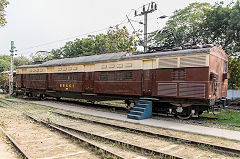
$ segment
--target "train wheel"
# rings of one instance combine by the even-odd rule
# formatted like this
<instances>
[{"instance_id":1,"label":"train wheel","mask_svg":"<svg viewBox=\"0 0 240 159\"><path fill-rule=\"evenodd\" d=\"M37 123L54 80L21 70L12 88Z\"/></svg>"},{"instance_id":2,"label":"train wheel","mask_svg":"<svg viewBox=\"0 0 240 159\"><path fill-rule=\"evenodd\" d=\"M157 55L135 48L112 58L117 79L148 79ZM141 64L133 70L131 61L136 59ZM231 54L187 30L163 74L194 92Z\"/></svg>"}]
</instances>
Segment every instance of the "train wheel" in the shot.
<instances>
[{"instance_id":1,"label":"train wheel","mask_svg":"<svg viewBox=\"0 0 240 159\"><path fill-rule=\"evenodd\" d=\"M191 112L191 108L187 107L181 109L184 109L180 112L177 112L176 115L178 118L183 120L190 119L192 116Z\"/></svg>"},{"instance_id":2,"label":"train wheel","mask_svg":"<svg viewBox=\"0 0 240 159\"><path fill-rule=\"evenodd\" d=\"M61 97L56 97L56 100L59 101L60 101Z\"/></svg>"},{"instance_id":3,"label":"train wheel","mask_svg":"<svg viewBox=\"0 0 240 159\"><path fill-rule=\"evenodd\" d=\"M179 119L186 120L191 118L191 113L189 114L177 114L177 116Z\"/></svg>"}]
</instances>

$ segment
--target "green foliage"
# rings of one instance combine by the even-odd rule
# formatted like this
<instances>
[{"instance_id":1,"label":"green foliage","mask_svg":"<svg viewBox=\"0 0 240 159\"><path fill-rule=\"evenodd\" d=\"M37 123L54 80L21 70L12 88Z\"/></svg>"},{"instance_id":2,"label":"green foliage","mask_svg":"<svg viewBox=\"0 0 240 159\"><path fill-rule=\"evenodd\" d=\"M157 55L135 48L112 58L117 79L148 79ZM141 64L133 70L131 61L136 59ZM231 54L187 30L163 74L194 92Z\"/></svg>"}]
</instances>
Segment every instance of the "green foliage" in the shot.
<instances>
[{"instance_id":1,"label":"green foliage","mask_svg":"<svg viewBox=\"0 0 240 159\"><path fill-rule=\"evenodd\" d=\"M6 24L6 20L5 15L6 17L5 10L6 8L9 3L7 0L0 0L0 27L2 27Z\"/></svg>"},{"instance_id":2,"label":"green foliage","mask_svg":"<svg viewBox=\"0 0 240 159\"><path fill-rule=\"evenodd\" d=\"M8 74L4 73L3 75L1 72L5 71L9 71L10 69L10 56L8 55L4 55L0 56L0 89L1 88L5 88L8 81ZM29 64L30 63L29 59L23 56L18 57L14 58L14 67L21 65Z\"/></svg>"},{"instance_id":3,"label":"green foliage","mask_svg":"<svg viewBox=\"0 0 240 159\"><path fill-rule=\"evenodd\" d=\"M18 56L20 57L15 57L14 60L14 65L16 66L27 65L31 63L31 62L27 57L23 56Z\"/></svg>"},{"instance_id":4,"label":"green foliage","mask_svg":"<svg viewBox=\"0 0 240 159\"><path fill-rule=\"evenodd\" d=\"M34 62L47 60L45 59L49 57L44 57L40 55L34 55L33 57L32 55L32 61ZM49 58L50 60L50 57Z\"/></svg>"},{"instance_id":5,"label":"green foliage","mask_svg":"<svg viewBox=\"0 0 240 159\"><path fill-rule=\"evenodd\" d=\"M2 55L1 57L0 55L0 67L2 71L8 71L10 68L10 56L6 55Z\"/></svg>"},{"instance_id":6,"label":"green foliage","mask_svg":"<svg viewBox=\"0 0 240 159\"><path fill-rule=\"evenodd\" d=\"M228 65L229 72L231 76L229 80L229 88L232 89L240 89L240 68L239 70L240 66L240 58L236 57L229 57L229 67Z\"/></svg>"},{"instance_id":7,"label":"green foliage","mask_svg":"<svg viewBox=\"0 0 240 159\"><path fill-rule=\"evenodd\" d=\"M231 13L233 10L229 5L225 7L223 7L223 2L219 3L217 3L209 9L205 10L205 17L204 21L200 24L201 30L200 34L202 39L203 39L204 43L212 43L217 44L221 46L229 53L231 50L231 46L232 44L230 39L231 39L228 32L231 30L229 23Z\"/></svg>"},{"instance_id":8,"label":"green foliage","mask_svg":"<svg viewBox=\"0 0 240 159\"><path fill-rule=\"evenodd\" d=\"M211 8L211 5L208 3L201 3L195 2L197 3L192 3L184 9L180 9L175 11L173 16L171 16L167 22L165 27L163 28L163 32L159 33L155 32L150 35L150 38L154 46L178 46L187 43L194 43L199 40L199 37L200 25L203 21L205 17L204 15L204 11Z\"/></svg>"},{"instance_id":9,"label":"green foliage","mask_svg":"<svg viewBox=\"0 0 240 159\"><path fill-rule=\"evenodd\" d=\"M8 81L8 74L0 74L0 88L3 89L6 85L6 84Z\"/></svg>"},{"instance_id":10,"label":"green foliage","mask_svg":"<svg viewBox=\"0 0 240 159\"><path fill-rule=\"evenodd\" d=\"M10 56L6 55L2 55L1 57L0 55L0 71L1 69L0 73L0 88L3 89L5 87L6 83L8 80L8 74L2 74L1 72L6 71L8 71L10 68Z\"/></svg>"},{"instance_id":11,"label":"green foliage","mask_svg":"<svg viewBox=\"0 0 240 159\"><path fill-rule=\"evenodd\" d=\"M215 114L217 115L209 114L203 114L200 116L205 117L216 117L218 118L217 122L218 124L222 124L232 126L240 126L240 112L235 111L231 110L222 110L218 113Z\"/></svg>"},{"instance_id":12,"label":"green foliage","mask_svg":"<svg viewBox=\"0 0 240 159\"><path fill-rule=\"evenodd\" d=\"M231 56L233 53L238 52L240 51L240 20L239 22L240 16L240 2L238 1L232 6L233 5L228 5L225 7L223 6L223 2L215 4L211 9L207 10L205 10L205 18L202 24L200 25L202 29L201 32L202 38L205 43L213 43L222 46L225 51ZM229 60L229 72L231 76L230 75L229 84L229 88L234 89L240 89L240 77L239 73L240 65L240 61L239 57L230 57Z\"/></svg>"},{"instance_id":13,"label":"green foliage","mask_svg":"<svg viewBox=\"0 0 240 159\"><path fill-rule=\"evenodd\" d=\"M90 35L86 38L78 39L73 40L75 41L70 41L65 44L66 45L59 49L54 49L51 51L51 55L50 55L45 59L53 59L64 58L81 56L85 56L97 54L109 53L125 51L132 51L136 50L136 45L137 45L134 37L134 33L132 36L125 27L121 28L117 27L114 29L109 29L107 33L107 34Z\"/></svg>"}]
</instances>

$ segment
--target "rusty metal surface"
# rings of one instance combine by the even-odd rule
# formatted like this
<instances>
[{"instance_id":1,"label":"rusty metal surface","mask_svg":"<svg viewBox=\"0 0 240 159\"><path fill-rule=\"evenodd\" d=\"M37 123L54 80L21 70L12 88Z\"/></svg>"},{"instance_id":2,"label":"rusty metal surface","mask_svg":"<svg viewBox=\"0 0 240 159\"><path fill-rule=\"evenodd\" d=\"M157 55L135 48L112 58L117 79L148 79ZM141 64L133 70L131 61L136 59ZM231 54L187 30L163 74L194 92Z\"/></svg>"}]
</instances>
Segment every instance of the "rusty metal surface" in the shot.
<instances>
[{"instance_id":1,"label":"rusty metal surface","mask_svg":"<svg viewBox=\"0 0 240 159\"><path fill-rule=\"evenodd\" d=\"M225 97L227 96L228 80L223 78L224 72L224 61L226 61L226 59L222 59L221 57L217 57L213 55L210 55L210 67L209 65L210 72L212 72L216 74L217 76L216 80L218 85L218 89L217 90L216 95L214 95L213 90L212 80L209 86L209 91L212 96L212 98L218 98ZM209 76L209 81L211 80Z\"/></svg>"},{"instance_id":2,"label":"rusty metal surface","mask_svg":"<svg viewBox=\"0 0 240 159\"><path fill-rule=\"evenodd\" d=\"M208 99L208 93L209 73L209 69L208 67L205 67L201 68L183 68L184 76L180 77L180 78L175 80L173 76L173 72L180 69L156 69L155 72L155 78L152 79L154 79L152 96L161 97L170 97L179 98L200 99Z\"/></svg>"},{"instance_id":3,"label":"rusty metal surface","mask_svg":"<svg viewBox=\"0 0 240 159\"><path fill-rule=\"evenodd\" d=\"M209 67L196 67L152 69L140 70L107 71L95 72L79 72L72 73L68 72L64 73L52 73L38 75L36 74L24 74L21 76L17 76L17 88L25 88L39 90L50 90L57 91L60 93L68 92L73 93L84 93L108 95L143 96L158 98L172 98L200 100L204 100L221 98L227 96L228 79L223 79L224 60L226 60L225 51L216 47L211 48L197 49L153 53L125 56L127 53L118 53L97 55L91 56L66 59L52 60L36 66L44 66L63 65L87 63L119 60L148 58L168 56L175 56L208 53L209 54ZM210 77L210 72L213 72L217 74L217 82L218 88L215 96L214 94L213 89L213 84ZM119 74L123 75L128 72L132 72L132 79L128 80L122 79L117 79ZM106 79L101 80L102 73L105 73ZM41 79L31 79L37 77L42 75ZM69 78L77 76L75 79ZM25 67L31 67L30 65ZM109 78L113 76L115 78Z\"/></svg>"},{"instance_id":4,"label":"rusty metal surface","mask_svg":"<svg viewBox=\"0 0 240 159\"><path fill-rule=\"evenodd\" d=\"M130 95L141 96L142 94L142 75L140 70L135 70L131 71L110 71L111 75L115 75L115 78L112 79L100 80L101 72L96 72L95 74L94 89L94 93L104 94L123 95ZM132 72L132 79L130 80L126 80L124 74L127 72ZM121 73L123 78L121 79L117 79L116 75L118 74ZM109 72L106 72L106 76L109 77L110 77Z\"/></svg>"},{"instance_id":5,"label":"rusty metal surface","mask_svg":"<svg viewBox=\"0 0 240 159\"><path fill-rule=\"evenodd\" d=\"M7 133L4 129L0 126L1 131L4 133L14 146L15 148L16 146L16 148L23 156L23 157L27 159L31 159L31 158L20 146L20 144L19 146L15 140L14 142L14 139L8 134Z\"/></svg>"}]
</instances>

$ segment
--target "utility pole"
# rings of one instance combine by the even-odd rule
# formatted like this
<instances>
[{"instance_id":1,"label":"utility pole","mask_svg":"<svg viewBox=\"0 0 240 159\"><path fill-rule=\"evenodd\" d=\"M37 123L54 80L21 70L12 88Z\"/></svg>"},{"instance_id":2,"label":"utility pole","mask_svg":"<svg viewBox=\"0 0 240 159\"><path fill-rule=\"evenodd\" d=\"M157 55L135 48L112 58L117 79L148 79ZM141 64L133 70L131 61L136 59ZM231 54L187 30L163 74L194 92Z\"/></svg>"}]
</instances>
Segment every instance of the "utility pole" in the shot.
<instances>
[{"instance_id":1,"label":"utility pole","mask_svg":"<svg viewBox=\"0 0 240 159\"><path fill-rule=\"evenodd\" d=\"M153 2L143 5L143 10L142 12L138 14L136 9L135 12L135 16L140 16L144 15L144 53L148 52L147 51L147 15L148 13L152 13L153 11L157 10L157 4L154 2Z\"/></svg>"},{"instance_id":2,"label":"utility pole","mask_svg":"<svg viewBox=\"0 0 240 159\"><path fill-rule=\"evenodd\" d=\"M14 58L13 59L14 55L14 51L15 47L14 45L14 41L11 41L11 48L10 52L11 52L10 56L11 60L10 72L9 77L9 95L12 95L13 91L13 72Z\"/></svg>"}]
</instances>

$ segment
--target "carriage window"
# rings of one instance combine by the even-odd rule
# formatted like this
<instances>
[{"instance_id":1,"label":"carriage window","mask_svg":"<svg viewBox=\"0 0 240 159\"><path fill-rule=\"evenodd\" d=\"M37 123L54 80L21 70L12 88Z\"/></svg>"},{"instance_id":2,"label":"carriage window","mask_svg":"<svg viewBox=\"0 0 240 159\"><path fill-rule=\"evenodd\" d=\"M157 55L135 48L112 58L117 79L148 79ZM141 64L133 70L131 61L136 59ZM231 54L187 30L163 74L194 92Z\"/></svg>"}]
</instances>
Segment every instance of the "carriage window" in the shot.
<instances>
[{"instance_id":1,"label":"carriage window","mask_svg":"<svg viewBox=\"0 0 240 159\"><path fill-rule=\"evenodd\" d=\"M123 73L121 72L117 72L116 76L116 80L123 80Z\"/></svg>"},{"instance_id":2,"label":"carriage window","mask_svg":"<svg viewBox=\"0 0 240 159\"><path fill-rule=\"evenodd\" d=\"M110 72L109 74L108 72L108 79L109 81L113 81L115 78L115 73L114 72Z\"/></svg>"},{"instance_id":3,"label":"carriage window","mask_svg":"<svg viewBox=\"0 0 240 159\"><path fill-rule=\"evenodd\" d=\"M107 79L107 73L103 72L100 74L100 80L102 81L106 81Z\"/></svg>"},{"instance_id":4,"label":"carriage window","mask_svg":"<svg viewBox=\"0 0 240 159\"><path fill-rule=\"evenodd\" d=\"M133 78L133 74L130 70L129 72L126 72L125 75L125 79L128 80L132 80Z\"/></svg>"},{"instance_id":5,"label":"carriage window","mask_svg":"<svg viewBox=\"0 0 240 159\"><path fill-rule=\"evenodd\" d=\"M85 74L85 80L88 80L89 76L87 71Z\"/></svg>"},{"instance_id":6,"label":"carriage window","mask_svg":"<svg viewBox=\"0 0 240 159\"><path fill-rule=\"evenodd\" d=\"M73 80L77 80L78 78L77 74L73 74Z\"/></svg>"},{"instance_id":7,"label":"carriage window","mask_svg":"<svg viewBox=\"0 0 240 159\"><path fill-rule=\"evenodd\" d=\"M146 70L145 73L145 78L144 76L145 80L149 80L150 71L148 70Z\"/></svg>"},{"instance_id":8,"label":"carriage window","mask_svg":"<svg viewBox=\"0 0 240 159\"><path fill-rule=\"evenodd\" d=\"M66 74L58 74L57 76L57 80L68 80L69 76Z\"/></svg>"},{"instance_id":9,"label":"carriage window","mask_svg":"<svg viewBox=\"0 0 240 159\"><path fill-rule=\"evenodd\" d=\"M223 72L226 73L227 73L227 63L228 62L224 61L224 68Z\"/></svg>"},{"instance_id":10,"label":"carriage window","mask_svg":"<svg viewBox=\"0 0 240 159\"><path fill-rule=\"evenodd\" d=\"M39 75L39 80L43 80L43 75Z\"/></svg>"},{"instance_id":11,"label":"carriage window","mask_svg":"<svg viewBox=\"0 0 240 159\"><path fill-rule=\"evenodd\" d=\"M186 74L184 69L173 69L172 74L171 73L172 80L185 80L185 78Z\"/></svg>"}]
</instances>

